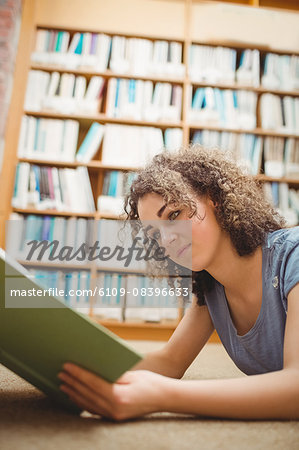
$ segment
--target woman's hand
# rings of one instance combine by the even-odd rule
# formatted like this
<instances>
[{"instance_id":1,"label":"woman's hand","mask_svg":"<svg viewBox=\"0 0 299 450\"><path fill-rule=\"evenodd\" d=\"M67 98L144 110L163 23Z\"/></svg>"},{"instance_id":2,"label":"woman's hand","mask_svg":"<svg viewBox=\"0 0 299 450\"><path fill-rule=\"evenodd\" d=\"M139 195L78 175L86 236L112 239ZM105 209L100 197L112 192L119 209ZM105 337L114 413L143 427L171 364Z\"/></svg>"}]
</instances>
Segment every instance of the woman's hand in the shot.
<instances>
[{"instance_id":1,"label":"woman's hand","mask_svg":"<svg viewBox=\"0 0 299 450\"><path fill-rule=\"evenodd\" d=\"M149 413L163 410L163 406L168 384L172 380L161 375L145 370L129 371L123 374L116 382L111 384L98 376L71 363L66 363L63 367L64 371L59 373L58 376L64 383L59 388L68 395L71 400L84 410L119 421Z\"/></svg>"}]
</instances>

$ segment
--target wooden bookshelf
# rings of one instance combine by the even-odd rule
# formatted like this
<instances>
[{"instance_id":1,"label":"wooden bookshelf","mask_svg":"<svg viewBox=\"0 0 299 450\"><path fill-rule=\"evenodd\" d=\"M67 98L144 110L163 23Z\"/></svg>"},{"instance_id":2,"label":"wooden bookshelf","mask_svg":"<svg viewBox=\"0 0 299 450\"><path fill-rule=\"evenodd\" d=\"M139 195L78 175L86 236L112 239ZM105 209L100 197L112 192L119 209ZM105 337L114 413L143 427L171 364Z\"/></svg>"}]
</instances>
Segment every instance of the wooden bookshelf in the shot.
<instances>
[{"instance_id":1,"label":"wooden bookshelf","mask_svg":"<svg viewBox=\"0 0 299 450\"><path fill-rule=\"evenodd\" d=\"M259 136L279 137L286 138L299 138L299 135L297 134L281 132L276 132L273 130L267 130L260 128L247 129L233 128L224 127L207 125L203 123L203 124L198 123L194 123L189 125L189 130L202 130L217 131L222 132L224 131L239 134L253 134Z\"/></svg>"},{"instance_id":2,"label":"wooden bookshelf","mask_svg":"<svg viewBox=\"0 0 299 450\"><path fill-rule=\"evenodd\" d=\"M70 73L76 75L82 75L88 79L94 76L100 76L107 79L112 78L119 78L140 80L144 81L163 82L168 82L174 84L182 85L184 81L184 77L182 78L178 78L162 76L146 76L133 74L120 73L114 72L108 69L104 72L98 71L79 69L80 68L74 69L64 68L63 66L55 65L48 65L44 64L32 63L30 68L36 70L41 70L49 72Z\"/></svg>"},{"instance_id":3,"label":"wooden bookshelf","mask_svg":"<svg viewBox=\"0 0 299 450\"><path fill-rule=\"evenodd\" d=\"M60 65L31 63L30 56L34 47L36 28L67 30L73 35L77 31L82 32L86 31L128 37L132 37L180 42L183 46L183 63L188 67L188 51L191 44L200 44L233 48L240 51L248 48L257 49L264 54L270 52L280 54L299 54L293 51L284 51L263 45L246 44L235 41L198 40L193 38L187 25L183 33L175 35L172 31L166 32L164 25L156 35L141 31L134 34L124 31L118 32L112 28L107 30L102 24L97 29L93 24L81 28L71 24L69 20L65 19L65 28L62 24L53 25L53 21L42 20L38 21L35 17L36 2L32 0L25 0L23 14L14 83L14 92L8 118L5 154L3 168L2 190L6 192L6 197L1 200L2 224L7 220L12 212L27 215L32 214L65 217L70 217L119 219L119 216L97 212L93 213L84 213L50 210L40 210L33 208L12 208L11 203L13 192L16 163L21 162L26 162L31 164L61 168L76 168L84 165L93 175L92 179L94 196L100 194L103 177L103 173L107 170L135 171L136 167L123 167L103 164L100 159L93 160L87 163L68 162L22 158L18 158L17 151L21 119L23 114L29 115L37 118L72 119L77 120L84 130L93 122L104 124L116 124L159 128L163 131L167 128L180 128L183 132L183 144L187 145L193 132L197 130L226 131L238 134L248 133L258 136L263 136L299 139L299 134L273 130L261 129L257 110L258 123L256 128L252 129L227 128L205 124L191 123L188 119L188 111L190 104L189 92L191 87L208 87L235 90L246 90L256 93L258 100L262 94L269 93L281 96L299 97L299 92L293 90L269 89L238 84L214 83L192 81L188 75L188 70L184 77L162 76L138 76L134 73L126 74L114 72L109 69L102 72L82 68L70 69ZM165 82L181 86L183 90L181 120L175 122L171 121L149 121L107 117L105 113L88 114L80 113L69 114L52 111L36 111L24 110L23 105L27 74L30 69L52 72L67 73L85 77L89 80L93 76L100 76L106 79L117 78L157 82ZM129 322L120 323L110 320L100 322L105 326L125 338L140 339L168 339L178 322L153 324ZM273 178L260 174L256 177L262 181L273 181L287 183L291 186L299 188L299 180L290 178ZM68 269L80 270L91 269L89 265L78 265L67 265ZM4 246L5 239L4 226L0 228L0 245ZM107 268L111 272L114 268ZM247 0L252 4L253 0Z\"/></svg>"}]
</instances>

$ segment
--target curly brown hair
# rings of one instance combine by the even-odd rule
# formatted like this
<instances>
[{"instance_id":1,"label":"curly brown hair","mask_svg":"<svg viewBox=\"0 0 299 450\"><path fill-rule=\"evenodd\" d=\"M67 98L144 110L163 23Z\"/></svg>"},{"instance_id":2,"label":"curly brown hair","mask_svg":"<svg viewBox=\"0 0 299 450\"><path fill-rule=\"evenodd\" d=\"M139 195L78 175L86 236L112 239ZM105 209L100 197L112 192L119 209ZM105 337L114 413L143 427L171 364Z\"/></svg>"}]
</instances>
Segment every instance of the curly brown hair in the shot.
<instances>
[{"instance_id":1,"label":"curly brown hair","mask_svg":"<svg viewBox=\"0 0 299 450\"><path fill-rule=\"evenodd\" d=\"M215 217L220 227L229 234L232 244L240 256L249 255L264 242L267 233L285 227L285 221L265 198L262 189L262 183L250 175L246 174L229 153L216 148L205 148L197 144L174 153L164 152L155 156L150 164L141 170L131 186L130 191L125 200L125 209L128 220L140 223L138 212L138 200L148 193L160 194L168 205L181 206L187 206L190 212L189 217L197 213L195 198L209 198L215 203ZM192 291L197 297L198 305L205 304L204 295L214 284L214 279L207 271L203 270L198 272L192 272ZM173 265L173 261L168 263Z\"/></svg>"}]
</instances>

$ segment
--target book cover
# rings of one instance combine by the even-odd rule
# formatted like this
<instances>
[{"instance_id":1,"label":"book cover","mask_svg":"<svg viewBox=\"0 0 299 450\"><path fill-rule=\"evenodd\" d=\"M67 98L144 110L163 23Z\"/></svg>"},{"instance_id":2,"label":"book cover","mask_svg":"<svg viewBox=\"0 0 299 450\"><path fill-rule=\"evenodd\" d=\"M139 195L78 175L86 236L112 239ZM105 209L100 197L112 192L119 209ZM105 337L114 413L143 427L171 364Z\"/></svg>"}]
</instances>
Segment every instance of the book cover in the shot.
<instances>
[{"instance_id":1,"label":"book cover","mask_svg":"<svg viewBox=\"0 0 299 450\"><path fill-rule=\"evenodd\" d=\"M57 298L49 294L42 296L26 296L22 294L43 289L33 281L28 272L0 249L0 274L1 278L0 297L0 362L11 370L31 383L72 412L80 412L79 408L69 401L68 397L59 389L60 381L56 376L66 361L72 362L99 375L109 382L114 382L126 371L135 365L142 357L119 338L99 324L93 322L87 317L67 307ZM23 293L17 297L12 294L19 289Z\"/></svg>"}]
</instances>

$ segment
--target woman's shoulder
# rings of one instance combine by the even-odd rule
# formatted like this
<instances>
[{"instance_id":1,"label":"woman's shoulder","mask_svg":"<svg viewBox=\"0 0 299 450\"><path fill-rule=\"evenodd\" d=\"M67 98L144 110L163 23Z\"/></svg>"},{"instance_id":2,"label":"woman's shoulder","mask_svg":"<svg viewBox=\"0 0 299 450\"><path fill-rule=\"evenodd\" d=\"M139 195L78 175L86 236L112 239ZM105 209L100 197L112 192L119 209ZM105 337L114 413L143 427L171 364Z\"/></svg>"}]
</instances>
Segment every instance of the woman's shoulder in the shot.
<instances>
[{"instance_id":1,"label":"woman's shoulder","mask_svg":"<svg viewBox=\"0 0 299 450\"><path fill-rule=\"evenodd\" d=\"M270 248L274 246L279 247L283 246L284 248L288 247L292 248L297 245L299 245L299 226L295 226L297 227L279 229L272 232L268 233L265 244L266 247Z\"/></svg>"},{"instance_id":2,"label":"woman's shoulder","mask_svg":"<svg viewBox=\"0 0 299 450\"><path fill-rule=\"evenodd\" d=\"M296 227L281 229L268 234L267 239L267 256L269 265L267 269L266 273L275 289L277 289L279 285L280 287L281 298L286 301L289 292L299 281L299 273L298 269L299 265L299 226Z\"/></svg>"}]
</instances>

